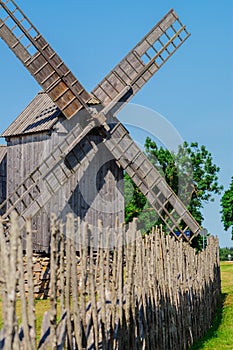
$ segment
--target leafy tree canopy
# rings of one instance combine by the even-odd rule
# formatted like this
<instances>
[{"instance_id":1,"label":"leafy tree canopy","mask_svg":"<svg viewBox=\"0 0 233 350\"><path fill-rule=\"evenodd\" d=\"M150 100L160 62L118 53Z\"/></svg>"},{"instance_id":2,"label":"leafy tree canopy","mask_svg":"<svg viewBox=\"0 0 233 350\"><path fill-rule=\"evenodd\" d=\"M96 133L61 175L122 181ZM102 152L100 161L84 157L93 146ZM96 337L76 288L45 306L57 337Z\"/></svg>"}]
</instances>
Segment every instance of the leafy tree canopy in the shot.
<instances>
[{"instance_id":1,"label":"leafy tree canopy","mask_svg":"<svg viewBox=\"0 0 233 350\"><path fill-rule=\"evenodd\" d=\"M222 218L222 221L224 225L224 229L227 230L231 227L232 237L233 240L233 176L231 181L230 188L227 190L225 192L222 197L221 202L222 211L221 209Z\"/></svg>"},{"instance_id":2,"label":"leafy tree canopy","mask_svg":"<svg viewBox=\"0 0 233 350\"><path fill-rule=\"evenodd\" d=\"M226 247L224 248L220 248L219 251L220 260L222 261L226 261L229 260L229 255L231 256L231 260L233 260L233 247L230 248Z\"/></svg>"},{"instance_id":3,"label":"leafy tree canopy","mask_svg":"<svg viewBox=\"0 0 233 350\"><path fill-rule=\"evenodd\" d=\"M163 177L164 176L167 182L174 191L187 206L189 210L195 218L200 224L204 220L201 211L205 202L213 201L213 194L220 194L222 187L218 182L218 173L220 169L213 163L213 159L211 153L207 151L206 146L199 146L195 141L189 145L186 141L178 149L176 154L162 147L158 147L156 143L148 137L145 142L145 153L150 160L156 167ZM160 223L155 213L150 207L146 199L132 182L127 174L125 177L126 217L126 222L130 222L134 216L139 217L139 225L142 220L146 232L154 225Z\"/></svg>"}]
</instances>

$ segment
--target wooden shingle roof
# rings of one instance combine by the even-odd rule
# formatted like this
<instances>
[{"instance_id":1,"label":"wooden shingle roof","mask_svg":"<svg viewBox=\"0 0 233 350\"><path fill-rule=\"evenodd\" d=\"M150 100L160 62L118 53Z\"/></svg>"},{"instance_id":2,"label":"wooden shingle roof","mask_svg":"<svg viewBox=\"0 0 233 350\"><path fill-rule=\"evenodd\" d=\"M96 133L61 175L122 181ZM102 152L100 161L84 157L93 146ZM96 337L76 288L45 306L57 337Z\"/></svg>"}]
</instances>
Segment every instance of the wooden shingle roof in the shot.
<instances>
[{"instance_id":1,"label":"wooden shingle roof","mask_svg":"<svg viewBox=\"0 0 233 350\"><path fill-rule=\"evenodd\" d=\"M51 129L57 122L59 117L65 118L61 111L59 109L45 92L41 91L37 95L32 101L25 109L10 125L3 133L0 137L6 137L17 136L34 133L45 132ZM99 100L90 94L91 98L88 105L96 105L100 104Z\"/></svg>"},{"instance_id":2,"label":"wooden shingle roof","mask_svg":"<svg viewBox=\"0 0 233 350\"><path fill-rule=\"evenodd\" d=\"M51 129L58 120L59 116L62 116L62 114L47 94L43 92L37 93L37 95L21 114L11 124L3 133L1 136L4 137L17 136L21 135L34 133L47 131Z\"/></svg>"}]
</instances>

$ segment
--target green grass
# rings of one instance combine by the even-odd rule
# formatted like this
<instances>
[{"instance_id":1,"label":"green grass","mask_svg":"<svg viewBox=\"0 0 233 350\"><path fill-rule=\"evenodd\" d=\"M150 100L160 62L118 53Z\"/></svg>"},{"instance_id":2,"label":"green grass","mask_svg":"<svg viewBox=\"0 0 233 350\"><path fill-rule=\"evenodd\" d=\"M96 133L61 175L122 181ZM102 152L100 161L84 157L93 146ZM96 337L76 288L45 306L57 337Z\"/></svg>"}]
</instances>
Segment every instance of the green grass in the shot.
<instances>
[{"instance_id":1,"label":"green grass","mask_svg":"<svg viewBox=\"0 0 233 350\"><path fill-rule=\"evenodd\" d=\"M43 300L39 300L39 299L35 301L36 319L36 332L37 344L40 338L41 327L43 319L44 313L50 309L50 303L49 299ZM18 300L17 299L16 306L16 313L18 318L18 322L20 325L22 321L21 314L22 316L21 307L21 302ZM0 312L0 329L2 328L3 324L2 316ZM2 310L2 303L0 300L0 310Z\"/></svg>"},{"instance_id":2,"label":"green grass","mask_svg":"<svg viewBox=\"0 0 233 350\"><path fill-rule=\"evenodd\" d=\"M229 262L221 262L221 271L222 293L222 304L217 311L213 324L211 328L204 337L192 346L189 350L196 350L200 349L207 350L233 350L233 263Z\"/></svg>"}]
</instances>

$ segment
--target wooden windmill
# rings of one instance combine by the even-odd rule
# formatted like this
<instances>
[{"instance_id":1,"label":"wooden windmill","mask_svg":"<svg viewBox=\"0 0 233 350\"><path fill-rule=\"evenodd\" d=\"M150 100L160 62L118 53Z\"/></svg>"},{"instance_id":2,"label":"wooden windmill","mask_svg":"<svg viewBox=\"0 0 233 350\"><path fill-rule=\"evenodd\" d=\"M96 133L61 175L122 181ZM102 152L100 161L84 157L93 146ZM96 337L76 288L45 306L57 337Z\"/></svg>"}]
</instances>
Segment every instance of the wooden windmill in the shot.
<instances>
[{"instance_id":1,"label":"wooden windmill","mask_svg":"<svg viewBox=\"0 0 233 350\"><path fill-rule=\"evenodd\" d=\"M39 94L30 106L31 114L27 108L19 118L17 128L13 123L8 131L3 134L9 142L10 153L14 147L10 137L16 135L16 130L20 136L27 131L27 135L32 135L33 129L46 129L47 124L52 125L58 116L63 117L60 127L65 129L63 135L55 145L50 144L49 151L43 161L33 165L20 184L15 185L8 191L6 200L1 204L0 210L5 209L3 217L7 218L14 209L20 214L20 223L22 227L28 217L34 217L43 211L46 206L64 186L73 193L71 184L73 179L78 183L85 174L87 161L92 165L98 150L98 144L102 144L106 153L111 155L114 165L105 165L117 168L116 178L122 179L123 170L127 172L158 214L165 222L168 229L172 234L178 230L185 239L190 240L200 232L201 228L180 200L168 185L165 180L133 141L128 132L116 117L116 113L125 105L177 50L189 36L185 26L183 26L174 10L170 10L107 76L89 94L84 88L57 54L16 4L13 0L0 1L0 36L41 86L45 92ZM33 119L32 115L35 110L40 113L39 119ZM47 119L40 119L44 109L48 115ZM121 199L119 195L119 213L123 212ZM188 228L191 232L191 236L187 237L184 233ZM30 118L34 120L28 124Z\"/></svg>"}]
</instances>

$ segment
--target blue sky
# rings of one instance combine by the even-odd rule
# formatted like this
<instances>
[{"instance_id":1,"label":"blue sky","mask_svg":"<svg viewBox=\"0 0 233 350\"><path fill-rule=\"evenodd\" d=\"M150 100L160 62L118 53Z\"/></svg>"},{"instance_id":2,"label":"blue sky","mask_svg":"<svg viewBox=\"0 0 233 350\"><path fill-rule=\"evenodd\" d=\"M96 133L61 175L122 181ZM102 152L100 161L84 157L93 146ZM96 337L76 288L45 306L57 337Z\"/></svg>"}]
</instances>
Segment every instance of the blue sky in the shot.
<instances>
[{"instance_id":1,"label":"blue sky","mask_svg":"<svg viewBox=\"0 0 233 350\"><path fill-rule=\"evenodd\" d=\"M233 1L173 0L160 1L156 0L132 1L119 0L112 2L106 0L100 1L84 1L70 0L66 2L51 0L36 0L28 2L17 0L18 4L60 55L87 89L91 90L150 29L170 8L174 8L192 35L188 40L131 102L145 106L158 112L170 121L185 140L204 144L212 154L215 162L221 168L220 181L227 190L233 171L233 8ZM0 45L0 69L1 85L0 132L2 132L26 106L40 89L35 81L1 40ZM218 197L215 202L205 206L204 213L206 219L204 224L211 233L219 236L221 246L232 246L233 242L230 239L230 232L225 232L220 221Z\"/></svg>"}]
</instances>

